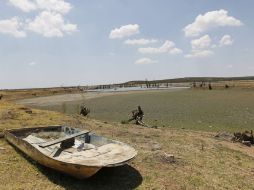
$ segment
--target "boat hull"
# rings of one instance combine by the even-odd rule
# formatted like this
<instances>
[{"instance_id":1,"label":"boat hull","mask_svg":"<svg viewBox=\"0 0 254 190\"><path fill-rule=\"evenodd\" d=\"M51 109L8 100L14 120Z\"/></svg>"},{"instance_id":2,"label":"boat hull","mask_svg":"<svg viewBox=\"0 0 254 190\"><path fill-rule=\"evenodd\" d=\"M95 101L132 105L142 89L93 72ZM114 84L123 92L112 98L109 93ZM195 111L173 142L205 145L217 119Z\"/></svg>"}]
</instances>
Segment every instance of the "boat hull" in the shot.
<instances>
[{"instance_id":1,"label":"boat hull","mask_svg":"<svg viewBox=\"0 0 254 190\"><path fill-rule=\"evenodd\" d=\"M101 169L101 167L89 166L84 166L84 165L68 163L62 162L58 160L53 159L48 156L45 155L38 150L30 144L22 139L18 138L9 131L5 131L5 139L11 144L20 150L31 158L36 161L42 165L67 174L79 179L82 179L90 177L96 173Z\"/></svg>"}]
</instances>

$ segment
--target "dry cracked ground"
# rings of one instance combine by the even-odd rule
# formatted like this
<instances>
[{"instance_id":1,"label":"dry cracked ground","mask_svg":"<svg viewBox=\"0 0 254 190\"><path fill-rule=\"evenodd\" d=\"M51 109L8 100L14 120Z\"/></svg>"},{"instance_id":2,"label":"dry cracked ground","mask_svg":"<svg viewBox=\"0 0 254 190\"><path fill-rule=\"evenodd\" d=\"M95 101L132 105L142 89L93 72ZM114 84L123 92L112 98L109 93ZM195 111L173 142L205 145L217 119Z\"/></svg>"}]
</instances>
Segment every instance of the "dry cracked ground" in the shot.
<instances>
[{"instance_id":1,"label":"dry cracked ground","mask_svg":"<svg viewBox=\"0 0 254 190\"><path fill-rule=\"evenodd\" d=\"M61 124L88 129L98 134L128 143L138 151L137 157L127 165L119 167L103 169L91 178L84 180L78 180L52 170L38 164L20 152L10 145L1 137L0 142L0 189L6 190L11 189L22 189L26 190L33 189L67 189L69 190L90 189L185 189L254 189L254 149L242 145L221 140L215 139L213 133L193 131L181 129L163 128L154 129L141 127L131 124L109 123L86 118L76 115L67 115L55 112L37 110L33 109L32 113L28 111L22 106L7 102L0 101L0 132L6 129L24 127L52 125L53 124ZM175 157L175 162L169 162L165 154L173 154Z\"/></svg>"}]
</instances>

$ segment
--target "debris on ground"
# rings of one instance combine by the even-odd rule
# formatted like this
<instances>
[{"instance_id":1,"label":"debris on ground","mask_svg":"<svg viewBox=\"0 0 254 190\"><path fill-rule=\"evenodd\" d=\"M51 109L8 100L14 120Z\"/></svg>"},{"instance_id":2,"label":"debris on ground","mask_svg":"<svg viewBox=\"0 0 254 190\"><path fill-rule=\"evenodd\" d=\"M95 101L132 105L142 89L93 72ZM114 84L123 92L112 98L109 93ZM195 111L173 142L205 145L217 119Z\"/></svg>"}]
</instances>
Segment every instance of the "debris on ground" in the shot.
<instances>
[{"instance_id":1,"label":"debris on ground","mask_svg":"<svg viewBox=\"0 0 254 190\"><path fill-rule=\"evenodd\" d=\"M204 151L204 144L202 142L201 146L201 150Z\"/></svg>"},{"instance_id":2,"label":"debris on ground","mask_svg":"<svg viewBox=\"0 0 254 190\"><path fill-rule=\"evenodd\" d=\"M252 145L250 141L242 141L241 143L247 146L251 147L251 145Z\"/></svg>"},{"instance_id":3,"label":"debris on ground","mask_svg":"<svg viewBox=\"0 0 254 190\"><path fill-rule=\"evenodd\" d=\"M25 113L30 114L32 114L32 109L24 107L22 107L18 109L23 110L25 111Z\"/></svg>"},{"instance_id":4,"label":"debris on ground","mask_svg":"<svg viewBox=\"0 0 254 190\"><path fill-rule=\"evenodd\" d=\"M248 131L242 132L244 133L238 132L234 133L234 137L232 139L233 142L239 142L247 146L250 146L254 144L254 140L253 131L251 130L252 131Z\"/></svg>"},{"instance_id":5,"label":"debris on ground","mask_svg":"<svg viewBox=\"0 0 254 190\"><path fill-rule=\"evenodd\" d=\"M164 152L162 155L162 159L166 162L170 163L174 163L175 162L175 158L173 154L168 154Z\"/></svg>"},{"instance_id":6,"label":"debris on ground","mask_svg":"<svg viewBox=\"0 0 254 190\"><path fill-rule=\"evenodd\" d=\"M231 133L227 132L223 131L225 132L221 132L216 135L215 134L215 138L222 140L229 141L231 142L233 137L235 136Z\"/></svg>"},{"instance_id":7,"label":"debris on ground","mask_svg":"<svg viewBox=\"0 0 254 190\"><path fill-rule=\"evenodd\" d=\"M143 122L142 120L144 116L144 112L141 108L141 105L140 107L139 105L137 110L134 110L130 113L132 113L132 118L131 118L127 121L123 122L125 123L122 122L122 124L129 123L131 121L135 120L135 123L138 125L145 126L143 127L157 128L157 126L152 126L152 127Z\"/></svg>"},{"instance_id":8,"label":"debris on ground","mask_svg":"<svg viewBox=\"0 0 254 190\"><path fill-rule=\"evenodd\" d=\"M227 132L221 132L216 135L215 134L215 138L222 140L233 142L239 142L243 144L244 145L249 146L254 145L254 141L253 132L252 130L250 131L240 132L232 133L234 134Z\"/></svg>"},{"instance_id":9,"label":"debris on ground","mask_svg":"<svg viewBox=\"0 0 254 190\"><path fill-rule=\"evenodd\" d=\"M178 158L176 158L174 154L163 152L165 151L159 151L161 150L154 152L153 157L153 159L161 163L166 164L171 164L176 163Z\"/></svg>"},{"instance_id":10,"label":"debris on ground","mask_svg":"<svg viewBox=\"0 0 254 190\"><path fill-rule=\"evenodd\" d=\"M157 143L153 145L151 149L153 151L161 150L161 145Z\"/></svg>"},{"instance_id":11,"label":"debris on ground","mask_svg":"<svg viewBox=\"0 0 254 190\"><path fill-rule=\"evenodd\" d=\"M139 125L146 127L151 127L149 126L142 121L140 120L136 120L136 124ZM158 128L153 126L152 126L151 128Z\"/></svg>"},{"instance_id":12,"label":"debris on ground","mask_svg":"<svg viewBox=\"0 0 254 190\"><path fill-rule=\"evenodd\" d=\"M90 113L90 109L83 105L82 107L81 105L80 115L85 116L86 116Z\"/></svg>"},{"instance_id":13,"label":"debris on ground","mask_svg":"<svg viewBox=\"0 0 254 190\"><path fill-rule=\"evenodd\" d=\"M133 110L132 113L132 118L128 120L130 121L128 122L135 120L137 125L138 125L143 122L142 121L142 120L144 116L144 113L142 109L141 110L141 105L140 107L139 105L137 110Z\"/></svg>"},{"instance_id":14,"label":"debris on ground","mask_svg":"<svg viewBox=\"0 0 254 190\"><path fill-rule=\"evenodd\" d=\"M6 148L0 147L0 150L6 150Z\"/></svg>"}]
</instances>

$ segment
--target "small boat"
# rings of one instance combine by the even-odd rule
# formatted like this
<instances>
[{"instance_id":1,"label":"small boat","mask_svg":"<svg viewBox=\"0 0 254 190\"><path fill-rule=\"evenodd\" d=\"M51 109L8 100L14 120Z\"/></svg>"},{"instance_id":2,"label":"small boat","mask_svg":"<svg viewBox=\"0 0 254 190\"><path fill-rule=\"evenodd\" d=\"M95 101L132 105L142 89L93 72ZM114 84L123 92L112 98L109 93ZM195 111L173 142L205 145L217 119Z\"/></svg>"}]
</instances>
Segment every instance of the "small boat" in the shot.
<instances>
[{"instance_id":1,"label":"small boat","mask_svg":"<svg viewBox=\"0 0 254 190\"><path fill-rule=\"evenodd\" d=\"M80 179L87 178L93 175L104 167L113 167L123 165L134 158L137 154L136 150L130 146L124 143L99 136L86 130L64 126L46 126L48 127L26 128L14 129L5 131L5 139L11 144L15 146L34 160L45 166L73 176Z\"/></svg>"}]
</instances>

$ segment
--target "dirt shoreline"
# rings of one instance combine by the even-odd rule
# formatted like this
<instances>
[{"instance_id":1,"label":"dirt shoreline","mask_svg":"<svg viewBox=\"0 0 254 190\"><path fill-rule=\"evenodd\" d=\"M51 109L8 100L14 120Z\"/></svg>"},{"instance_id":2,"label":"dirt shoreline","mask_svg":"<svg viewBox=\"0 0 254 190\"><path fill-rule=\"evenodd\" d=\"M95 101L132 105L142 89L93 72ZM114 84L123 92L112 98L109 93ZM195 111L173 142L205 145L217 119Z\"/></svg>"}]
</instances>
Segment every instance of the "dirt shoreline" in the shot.
<instances>
[{"instance_id":1,"label":"dirt shoreline","mask_svg":"<svg viewBox=\"0 0 254 190\"><path fill-rule=\"evenodd\" d=\"M78 101L85 100L102 97L116 95L132 94L148 92L154 91L158 91L162 90L165 91L165 90L174 92L172 91L186 90L186 88L173 88L171 89L165 89L141 91L128 91L118 92L120 91L114 92L88 92L72 94L52 95L53 96L39 97L29 98L21 99L14 101L18 104L21 104L31 106L35 106L33 105L39 106L58 105L63 103L64 102Z\"/></svg>"}]
</instances>

